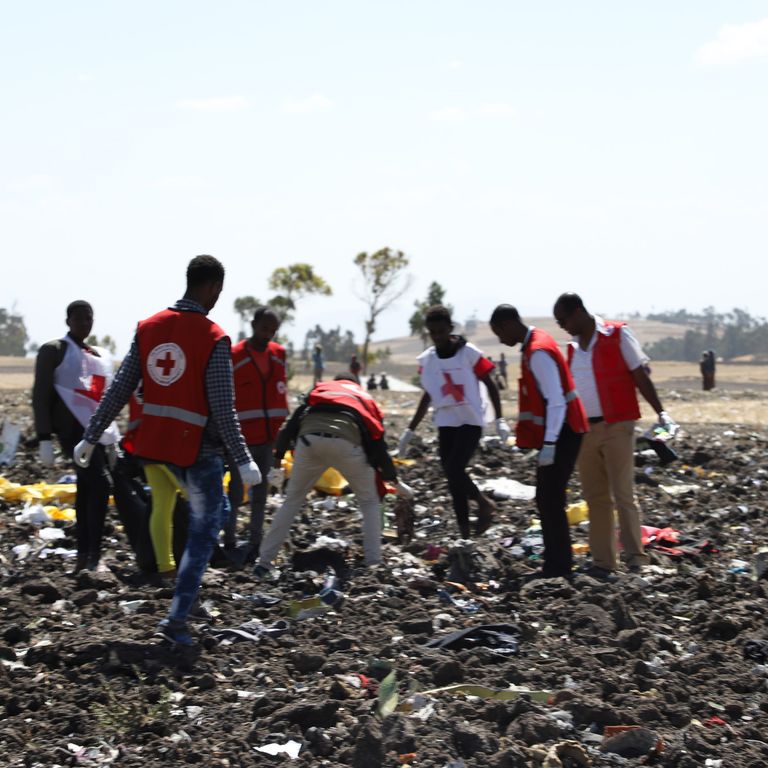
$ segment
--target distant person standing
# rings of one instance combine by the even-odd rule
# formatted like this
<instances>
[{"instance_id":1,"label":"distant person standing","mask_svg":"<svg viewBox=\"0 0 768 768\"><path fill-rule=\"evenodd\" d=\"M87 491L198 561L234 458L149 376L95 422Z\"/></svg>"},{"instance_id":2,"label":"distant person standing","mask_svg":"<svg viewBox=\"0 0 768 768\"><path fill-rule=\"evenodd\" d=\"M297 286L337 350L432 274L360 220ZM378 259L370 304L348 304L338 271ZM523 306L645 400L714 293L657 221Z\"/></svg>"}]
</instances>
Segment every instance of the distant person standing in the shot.
<instances>
[{"instance_id":1,"label":"distant person standing","mask_svg":"<svg viewBox=\"0 0 768 768\"><path fill-rule=\"evenodd\" d=\"M386 373L381 373L379 381L379 388L382 390L389 390L390 388L388 378Z\"/></svg>"},{"instance_id":2,"label":"distant person standing","mask_svg":"<svg viewBox=\"0 0 768 768\"><path fill-rule=\"evenodd\" d=\"M362 369L362 365L358 359L357 355L353 354L351 357L349 365L349 372L354 376L357 383L360 383L360 373Z\"/></svg>"},{"instance_id":3,"label":"distant person standing","mask_svg":"<svg viewBox=\"0 0 768 768\"><path fill-rule=\"evenodd\" d=\"M324 357L322 348L320 344L316 344L312 353L313 371L313 383L317 383L323 380L324 366Z\"/></svg>"},{"instance_id":4,"label":"distant person standing","mask_svg":"<svg viewBox=\"0 0 768 768\"><path fill-rule=\"evenodd\" d=\"M234 393L229 337L206 315L215 306L224 284L224 266L211 255L193 257L187 268L185 294L176 304L140 322L129 352L87 428L83 439L74 449L75 463L86 468L94 456L96 444L106 427L129 400L141 379L143 386L143 410L135 447L136 456L146 461L165 465L188 493L190 510L187 542L179 567L169 617L160 622L157 635L181 646L195 645L186 623L197 597L202 578L230 509L223 488L224 450L234 459L243 481L257 486L261 481L260 473L247 448L234 410Z\"/></svg>"},{"instance_id":5,"label":"distant person standing","mask_svg":"<svg viewBox=\"0 0 768 768\"><path fill-rule=\"evenodd\" d=\"M518 447L538 449L538 466L536 476L536 501L544 542L543 568L538 576L546 578L562 577L571 579L573 562L569 525L566 512L566 490L576 462L583 435L588 429L587 417L565 360L555 340L544 330L524 324L515 306L503 304L496 307L490 319L491 329L501 343L510 346L521 345L521 371L519 395L519 415L516 427L516 443Z\"/></svg>"},{"instance_id":6,"label":"distant person standing","mask_svg":"<svg viewBox=\"0 0 768 768\"><path fill-rule=\"evenodd\" d=\"M701 358L699 366L702 377L702 390L709 391L715 388L716 359L714 350L708 350L702 352Z\"/></svg>"},{"instance_id":7,"label":"distant person standing","mask_svg":"<svg viewBox=\"0 0 768 768\"><path fill-rule=\"evenodd\" d=\"M41 345L36 360L33 393L33 409L41 463L48 468L54 465L52 435L57 434L63 453L71 459L74 448L82 438L84 430L113 378L113 361L107 349L88 345L85 341L91 333L93 322L93 308L87 301L79 300L69 304L66 310L66 321L69 331L63 338ZM76 515L77 523L77 555L75 570L99 570L103 530L111 487L107 450L115 456L115 444L121 439L117 427L110 418L94 448L90 466L75 465L77 481Z\"/></svg>"},{"instance_id":8,"label":"distant person standing","mask_svg":"<svg viewBox=\"0 0 768 768\"><path fill-rule=\"evenodd\" d=\"M495 504L482 493L465 471L479 443L485 421L480 386L481 382L485 385L495 412L497 432L504 442L512 433L503 418L498 390L491 376L493 366L478 348L461 336L453 334L453 324L449 309L442 306L433 306L425 314L425 326L434 344L418 357L420 379L424 392L408 427L399 440L399 453L401 457L405 455L414 432L432 404L434 422L438 429L440 460L449 488L460 533L463 538L470 537L469 500L475 501L479 505L475 534L480 535L488 529L492 523Z\"/></svg>"},{"instance_id":9,"label":"distant person standing","mask_svg":"<svg viewBox=\"0 0 768 768\"><path fill-rule=\"evenodd\" d=\"M378 389L378 383L375 374L371 373L366 383L366 387L368 391L372 391Z\"/></svg>"},{"instance_id":10,"label":"distant person standing","mask_svg":"<svg viewBox=\"0 0 768 768\"><path fill-rule=\"evenodd\" d=\"M250 488L251 513L248 548L245 554L245 562L254 561L261 546L268 489L268 475L273 465L274 444L278 433L288 413L285 348L274 340L281 323L276 311L266 307L257 307L251 323L252 333L251 338L236 343L232 348L232 357L237 415L250 452L260 471L263 482ZM243 498L244 488L236 466L230 468L229 497L231 512L225 528L225 549L234 550L236 542L236 528L238 508Z\"/></svg>"},{"instance_id":11,"label":"distant person standing","mask_svg":"<svg viewBox=\"0 0 768 768\"><path fill-rule=\"evenodd\" d=\"M621 541L629 569L636 570L648 561L641 540L641 519L634 492L634 429L640 413L636 390L640 392L657 414L660 423L669 428L677 426L664 410L655 388L645 369L648 358L625 323L606 321L589 313L578 295L566 292L557 299L553 312L556 323L574 337L568 348L568 363L591 428L583 440L577 464L583 493L589 508L589 542L593 563L593 575L608 579L617 568L617 553L614 514L614 504L618 515Z\"/></svg>"}]
</instances>

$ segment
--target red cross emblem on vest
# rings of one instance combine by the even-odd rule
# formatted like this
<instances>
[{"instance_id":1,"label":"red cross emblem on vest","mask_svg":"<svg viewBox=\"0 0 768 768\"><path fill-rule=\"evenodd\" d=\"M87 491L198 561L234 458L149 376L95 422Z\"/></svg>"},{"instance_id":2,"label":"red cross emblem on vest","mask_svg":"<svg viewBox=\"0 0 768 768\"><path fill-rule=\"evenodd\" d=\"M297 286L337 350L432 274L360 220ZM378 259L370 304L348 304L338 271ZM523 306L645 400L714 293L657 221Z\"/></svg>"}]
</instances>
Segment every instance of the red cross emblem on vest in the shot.
<instances>
[{"instance_id":1,"label":"red cross emblem on vest","mask_svg":"<svg viewBox=\"0 0 768 768\"><path fill-rule=\"evenodd\" d=\"M106 384L106 378L103 376L94 374L90 376L90 381L88 385L88 389L75 389L76 393L93 400L97 402L101 400Z\"/></svg>"},{"instance_id":2,"label":"red cross emblem on vest","mask_svg":"<svg viewBox=\"0 0 768 768\"><path fill-rule=\"evenodd\" d=\"M155 346L150 352L146 361L146 372L154 382L162 386L169 386L182 376L186 368L186 357L180 346L172 342L167 342Z\"/></svg>"},{"instance_id":3,"label":"red cross emblem on vest","mask_svg":"<svg viewBox=\"0 0 768 768\"><path fill-rule=\"evenodd\" d=\"M452 396L456 402L464 402L464 386L453 381L451 374L447 372L443 372L444 383L441 388L441 394L445 396Z\"/></svg>"},{"instance_id":4,"label":"red cross emblem on vest","mask_svg":"<svg viewBox=\"0 0 768 768\"><path fill-rule=\"evenodd\" d=\"M175 366L176 362L171 356L170 351L166 351L165 357L162 359L158 359L155 363L156 366L162 370L162 374L164 377L168 377Z\"/></svg>"}]
</instances>

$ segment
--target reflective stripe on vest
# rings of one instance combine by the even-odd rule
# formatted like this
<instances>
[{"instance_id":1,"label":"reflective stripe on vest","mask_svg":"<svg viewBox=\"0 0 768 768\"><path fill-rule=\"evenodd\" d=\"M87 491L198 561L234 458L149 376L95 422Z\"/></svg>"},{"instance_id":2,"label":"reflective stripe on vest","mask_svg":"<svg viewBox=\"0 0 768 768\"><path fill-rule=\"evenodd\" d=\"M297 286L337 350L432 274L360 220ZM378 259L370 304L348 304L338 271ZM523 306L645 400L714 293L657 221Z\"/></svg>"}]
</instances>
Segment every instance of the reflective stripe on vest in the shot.
<instances>
[{"instance_id":1,"label":"reflective stripe on vest","mask_svg":"<svg viewBox=\"0 0 768 768\"><path fill-rule=\"evenodd\" d=\"M237 416L241 421L246 420L263 418L284 417L288 416L288 409L284 408L274 408L263 410L265 409L242 411L237 412Z\"/></svg>"},{"instance_id":2,"label":"reflective stripe on vest","mask_svg":"<svg viewBox=\"0 0 768 768\"><path fill-rule=\"evenodd\" d=\"M518 421L531 421L535 424L543 426L545 423L544 417L535 415L531 412L527 411L525 412L520 412L518 417Z\"/></svg>"},{"instance_id":3,"label":"reflective stripe on vest","mask_svg":"<svg viewBox=\"0 0 768 768\"><path fill-rule=\"evenodd\" d=\"M205 426L208 420L207 416L174 406L162 405L157 405L145 402L143 408L143 412L148 415L173 419L201 427Z\"/></svg>"},{"instance_id":4,"label":"reflective stripe on vest","mask_svg":"<svg viewBox=\"0 0 768 768\"><path fill-rule=\"evenodd\" d=\"M565 395L565 401L566 403L574 400L578 398L578 393L576 389L574 389L570 391Z\"/></svg>"},{"instance_id":5,"label":"reflective stripe on vest","mask_svg":"<svg viewBox=\"0 0 768 768\"><path fill-rule=\"evenodd\" d=\"M128 422L127 426L126 431L131 431L137 428L141 423L141 418Z\"/></svg>"}]
</instances>

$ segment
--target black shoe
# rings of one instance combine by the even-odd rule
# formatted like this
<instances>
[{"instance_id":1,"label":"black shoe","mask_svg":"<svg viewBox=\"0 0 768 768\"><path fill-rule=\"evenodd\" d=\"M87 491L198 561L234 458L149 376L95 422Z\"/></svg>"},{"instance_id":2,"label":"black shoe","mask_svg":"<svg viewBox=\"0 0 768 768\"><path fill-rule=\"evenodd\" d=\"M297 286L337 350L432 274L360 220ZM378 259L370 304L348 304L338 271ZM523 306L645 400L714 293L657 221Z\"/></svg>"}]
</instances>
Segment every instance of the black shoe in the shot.
<instances>
[{"instance_id":1,"label":"black shoe","mask_svg":"<svg viewBox=\"0 0 768 768\"><path fill-rule=\"evenodd\" d=\"M580 572L584 575L588 576L594 579L610 583L617 581L618 577L614 572L596 565L591 565Z\"/></svg>"},{"instance_id":2,"label":"black shoe","mask_svg":"<svg viewBox=\"0 0 768 768\"><path fill-rule=\"evenodd\" d=\"M161 621L155 633L155 637L171 643L174 645L184 647L193 647L196 643L185 626L172 626L167 619Z\"/></svg>"}]
</instances>

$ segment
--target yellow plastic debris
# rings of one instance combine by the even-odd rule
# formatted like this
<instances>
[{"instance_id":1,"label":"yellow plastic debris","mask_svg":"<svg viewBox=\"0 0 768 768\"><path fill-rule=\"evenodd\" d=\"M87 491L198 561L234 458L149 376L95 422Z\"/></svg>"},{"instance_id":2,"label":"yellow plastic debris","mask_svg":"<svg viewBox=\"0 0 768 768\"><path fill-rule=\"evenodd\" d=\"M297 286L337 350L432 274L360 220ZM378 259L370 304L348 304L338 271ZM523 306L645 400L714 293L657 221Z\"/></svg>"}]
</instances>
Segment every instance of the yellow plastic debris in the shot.
<instances>
[{"instance_id":1,"label":"yellow plastic debris","mask_svg":"<svg viewBox=\"0 0 768 768\"><path fill-rule=\"evenodd\" d=\"M567 510L566 509L569 525L574 526L582 522L588 520L589 509L586 501L581 501L568 505Z\"/></svg>"},{"instance_id":2,"label":"yellow plastic debris","mask_svg":"<svg viewBox=\"0 0 768 768\"><path fill-rule=\"evenodd\" d=\"M322 475L315 484L314 488L329 495L340 496L348 484L344 477L335 469L329 467ZM282 467L285 471L286 478L290 478L293 464L293 454L287 453L284 457L282 463Z\"/></svg>"},{"instance_id":3,"label":"yellow plastic debris","mask_svg":"<svg viewBox=\"0 0 768 768\"><path fill-rule=\"evenodd\" d=\"M48 484L43 482L27 485L22 485L8 481L4 477L0 477L0 498L6 501L17 502L35 501L45 503L49 502L74 503L76 498L76 484L72 483L62 484Z\"/></svg>"}]
</instances>

